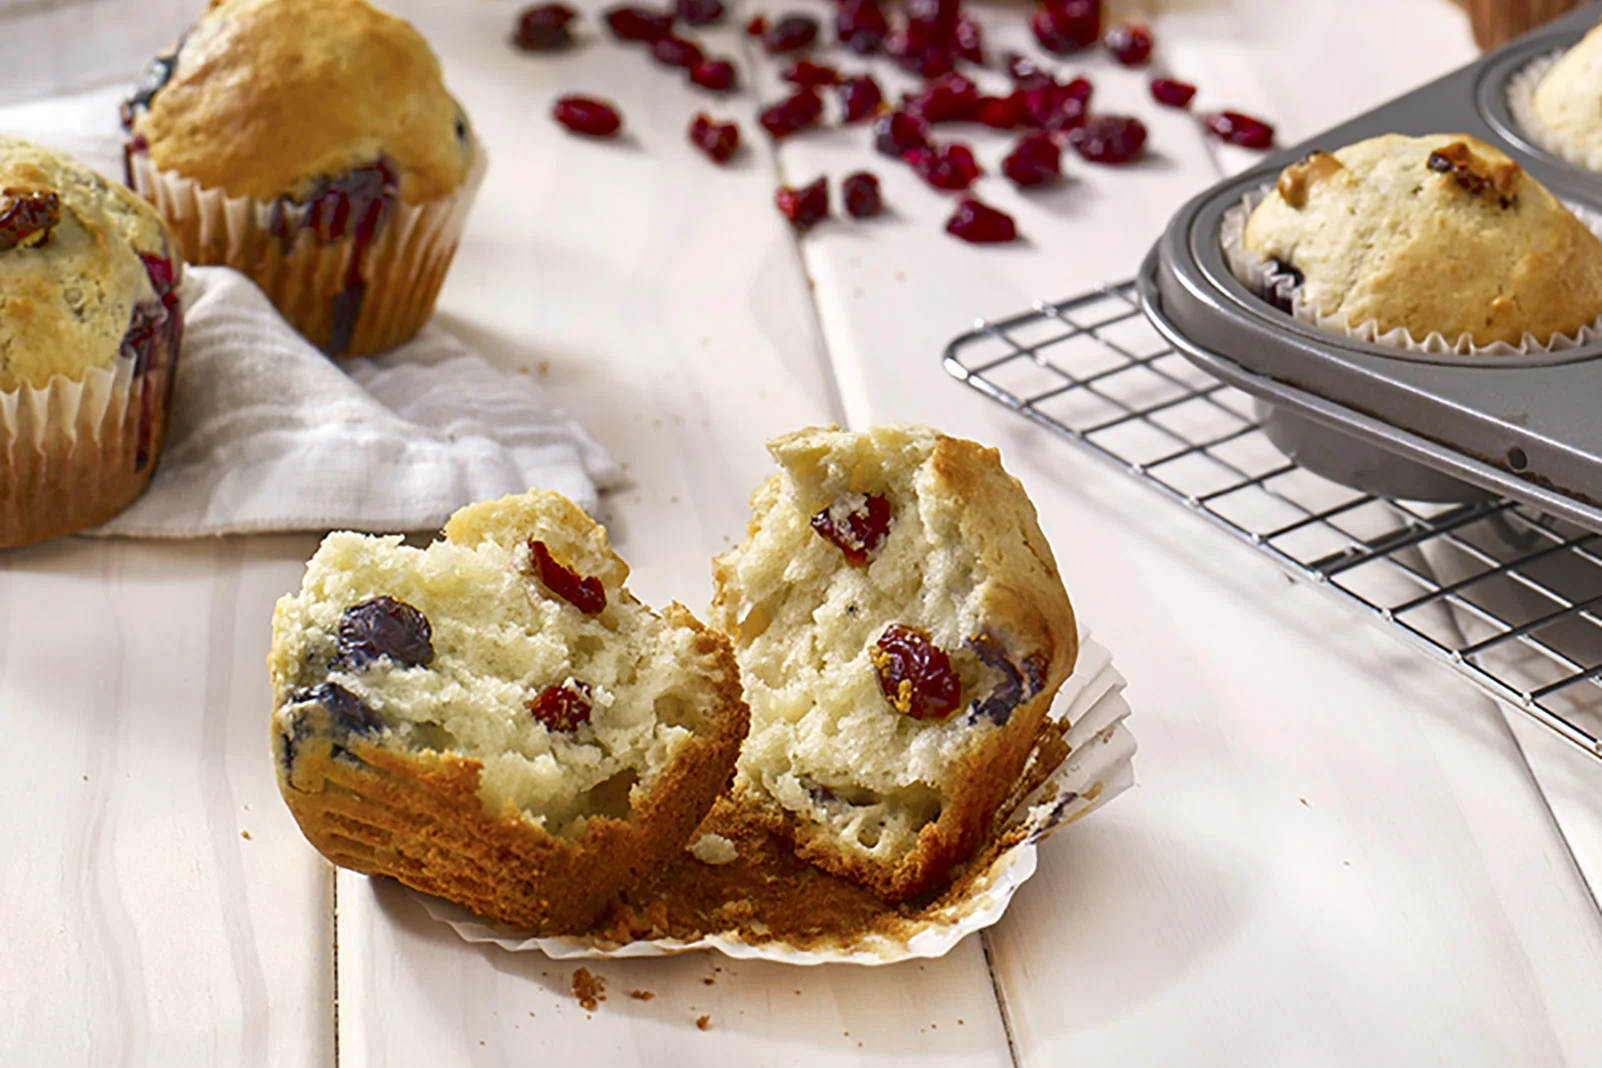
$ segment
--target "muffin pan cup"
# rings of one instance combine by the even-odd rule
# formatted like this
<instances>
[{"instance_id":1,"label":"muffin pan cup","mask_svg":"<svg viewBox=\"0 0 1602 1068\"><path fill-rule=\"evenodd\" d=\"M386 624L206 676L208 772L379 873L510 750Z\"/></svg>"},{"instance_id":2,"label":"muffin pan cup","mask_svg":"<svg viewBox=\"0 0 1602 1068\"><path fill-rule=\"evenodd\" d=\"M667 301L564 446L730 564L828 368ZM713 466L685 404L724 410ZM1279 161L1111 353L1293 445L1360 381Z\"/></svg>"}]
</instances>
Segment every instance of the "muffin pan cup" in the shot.
<instances>
[{"instance_id":1,"label":"muffin pan cup","mask_svg":"<svg viewBox=\"0 0 1602 1068\"><path fill-rule=\"evenodd\" d=\"M1330 150L1384 133L1468 133L1499 147L1562 200L1602 214L1602 176L1546 153L1520 132L1507 103L1509 83L1533 60L1573 45L1602 17L1602 4L1594 4L1409 94L1271 157L1261 165L1207 189L1179 210L1142 266L1138 283L1142 307L1160 332L1190 361L1256 398L1273 443L1308 469L1370 493L1416 500L1459 501L1501 494L1602 532L1602 343L1528 355L1482 356L1409 352L1338 335L1301 322L1270 304L1232 274L1219 241L1222 216L1251 190L1270 185L1283 167L1317 148Z\"/></svg>"}]
</instances>

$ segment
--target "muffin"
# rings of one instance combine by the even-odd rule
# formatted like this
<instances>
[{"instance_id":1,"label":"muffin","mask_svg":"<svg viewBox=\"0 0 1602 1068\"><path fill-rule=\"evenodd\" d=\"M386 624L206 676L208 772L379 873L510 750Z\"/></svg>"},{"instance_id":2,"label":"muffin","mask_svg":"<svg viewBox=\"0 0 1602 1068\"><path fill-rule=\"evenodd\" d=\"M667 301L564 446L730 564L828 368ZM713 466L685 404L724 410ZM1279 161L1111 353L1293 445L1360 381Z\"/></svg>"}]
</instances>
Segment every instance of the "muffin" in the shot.
<instances>
[{"instance_id":1,"label":"muffin","mask_svg":"<svg viewBox=\"0 0 1602 1068\"><path fill-rule=\"evenodd\" d=\"M483 154L462 109L445 89L438 60L412 26L359 0L214 0L173 51L154 60L123 109L128 182L165 214L190 262L231 266L250 276L299 331L332 356L351 356L381 351L411 338L430 317L483 168Z\"/></svg>"},{"instance_id":2,"label":"muffin","mask_svg":"<svg viewBox=\"0 0 1602 1068\"><path fill-rule=\"evenodd\" d=\"M0 449L0 547L19 546L70 533L107 520L130 504L148 485L162 447L183 322L178 283L183 267L164 222L146 202L74 159L28 142L0 136Z\"/></svg>"},{"instance_id":3,"label":"muffin","mask_svg":"<svg viewBox=\"0 0 1602 1068\"><path fill-rule=\"evenodd\" d=\"M1274 188L1249 215L1241 244L1245 254L1293 282L1300 307L1319 322L1343 324L1350 333L1369 327L1380 336L1399 330L1418 343L1437 333L1450 346L1549 345L1559 338L1573 338L1602 315L1602 241L1553 195L1497 149L1470 136L1451 133L1413 138L1389 133L1330 153L1316 152L1282 171Z\"/></svg>"},{"instance_id":4,"label":"muffin","mask_svg":"<svg viewBox=\"0 0 1602 1068\"><path fill-rule=\"evenodd\" d=\"M1573 161L1587 163L1595 170L1602 159L1602 24L1588 32L1582 40L1553 63L1536 85L1528 106L1537 139L1546 147Z\"/></svg>"},{"instance_id":5,"label":"muffin","mask_svg":"<svg viewBox=\"0 0 1602 1068\"><path fill-rule=\"evenodd\" d=\"M629 569L611 550L605 531L559 494L538 491L467 507L451 518L440 541L416 549L395 538L331 533L308 564L302 589L276 606L269 666L274 694L272 740L281 791L307 839L330 861L458 902L484 917L545 935L583 932L608 904L664 867L681 850L731 776L748 718L729 644L676 603L660 615L639 602L624 585Z\"/></svg>"},{"instance_id":6,"label":"muffin","mask_svg":"<svg viewBox=\"0 0 1602 1068\"><path fill-rule=\"evenodd\" d=\"M856 881L893 903L938 892L982 843L1031 753L1054 695L1076 662L1077 638L1072 609L1032 504L992 450L918 426L898 425L854 433L831 428L805 430L776 439L768 447L782 470L756 490L747 540L715 561L712 623L733 642L751 712L751 730L738 762L734 801L794 840L798 854L832 874Z\"/></svg>"}]
</instances>

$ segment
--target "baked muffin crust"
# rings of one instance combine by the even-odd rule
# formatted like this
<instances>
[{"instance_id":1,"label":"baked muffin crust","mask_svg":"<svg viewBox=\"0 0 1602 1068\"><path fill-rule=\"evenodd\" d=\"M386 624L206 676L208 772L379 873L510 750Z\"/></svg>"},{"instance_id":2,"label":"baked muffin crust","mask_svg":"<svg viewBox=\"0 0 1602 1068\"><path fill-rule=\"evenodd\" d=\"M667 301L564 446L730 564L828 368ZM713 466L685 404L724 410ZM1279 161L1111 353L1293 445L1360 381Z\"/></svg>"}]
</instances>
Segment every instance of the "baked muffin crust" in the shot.
<instances>
[{"instance_id":1,"label":"baked muffin crust","mask_svg":"<svg viewBox=\"0 0 1602 1068\"><path fill-rule=\"evenodd\" d=\"M1246 251L1301 273L1306 304L1323 316L1343 315L1353 327L1373 320L1381 333L1403 327L1419 340L1438 332L1451 344L1466 333L1480 347L1500 341L1517 346L1526 333L1545 345L1557 334L1570 336L1602 315L1602 242L1553 195L1496 148L1466 134L1442 134L1420 137L1386 134L1329 153L1317 153L1285 169L1271 194L1252 212L1243 237Z\"/></svg>"}]
</instances>

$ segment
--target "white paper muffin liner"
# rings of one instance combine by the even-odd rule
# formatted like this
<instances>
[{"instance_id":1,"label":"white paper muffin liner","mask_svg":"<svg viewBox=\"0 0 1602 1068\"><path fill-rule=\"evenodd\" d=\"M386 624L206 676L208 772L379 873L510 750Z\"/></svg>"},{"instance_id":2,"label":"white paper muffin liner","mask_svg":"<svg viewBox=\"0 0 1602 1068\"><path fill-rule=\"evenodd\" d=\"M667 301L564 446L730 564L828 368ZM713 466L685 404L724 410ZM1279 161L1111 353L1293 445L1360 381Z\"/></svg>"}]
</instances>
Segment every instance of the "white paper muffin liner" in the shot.
<instances>
[{"instance_id":1,"label":"white paper muffin liner","mask_svg":"<svg viewBox=\"0 0 1602 1068\"><path fill-rule=\"evenodd\" d=\"M1064 737L1070 753L1035 793L1021 804L1008 826L1025 829L1027 835L1017 844L997 855L987 871L972 881L968 894L943 908L923 915L905 939L873 934L846 948L802 948L776 940L754 944L732 934L714 934L692 940L657 939L617 945L588 937L531 938L478 918L456 904L408 889L432 918L448 925L467 942L492 944L513 952L538 951L555 960L654 957L710 948L736 959L756 959L796 965L838 964L879 965L943 956L966 937L998 922L1016 891L1036 871L1038 843L1054 830L1095 810L1132 785L1135 742L1124 721L1131 712L1121 693L1125 681L1112 666L1110 653L1084 633L1075 670L1057 694L1051 717L1071 724Z\"/></svg>"},{"instance_id":2,"label":"white paper muffin liner","mask_svg":"<svg viewBox=\"0 0 1602 1068\"><path fill-rule=\"evenodd\" d=\"M1602 145L1586 146L1575 142L1542 121L1534 107L1534 96L1541 83L1566 52L1560 49L1535 58L1518 71L1509 81L1507 91L1507 104L1517 126L1536 146L1565 161L1590 171L1602 173Z\"/></svg>"},{"instance_id":3,"label":"white paper muffin liner","mask_svg":"<svg viewBox=\"0 0 1602 1068\"><path fill-rule=\"evenodd\" d=\"M177 173L159 169L145 152L127 152L128 183L167 219L189 263L232 266L254 280L290 324L327 352L338 328L335 300L354 278L364 287L348 344L331 355L352 356L382 352L411 338L429 320L489 160L481 145L467 177L453 194L416 204L395 202L372 243L360 247L349 237L325 243L304 228L288 243L273 232L278 202L230 196Z\"/></svg>"},{"instance_id":4,"label":"white paper muffin liner","mask_svg":"<svg viewBox=\"0 0 1602 1068\"><path fill-rule=\"evenodd\" d=\"M1527 332L1517 346L1504 342L1476 345L1468 332L1452 340L1435 331L1421 339L1402 326L1382 332L1374 320L1353 324L1345 314L1324 314L1313 307L1293 275L1275 269L1273 261L1244 248L1245 229L1252 211L1274 191L1271 184L1245 193L1240 203L1224 212L1219 237L1230 271L1254 292L1288 305L1295 318L1324 330L1392 348L1423 354L1490 357L1535 355L1565 351L1602 341L1602 315L1572 335L1555 334L1544 345ZM1566 205L1585 226L1602 238L1602 215L1565 201Z\"/></svg>"}]
</instances>

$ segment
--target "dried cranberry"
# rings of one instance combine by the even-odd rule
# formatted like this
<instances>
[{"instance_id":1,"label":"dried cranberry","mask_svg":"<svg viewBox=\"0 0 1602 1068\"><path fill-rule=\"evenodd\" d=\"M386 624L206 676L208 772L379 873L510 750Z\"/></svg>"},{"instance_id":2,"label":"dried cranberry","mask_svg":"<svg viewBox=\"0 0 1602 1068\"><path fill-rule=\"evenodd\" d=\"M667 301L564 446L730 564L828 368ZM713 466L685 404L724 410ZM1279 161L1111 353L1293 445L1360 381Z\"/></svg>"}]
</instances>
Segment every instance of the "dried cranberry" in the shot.
<instances>
[{"instance_id":1,"label":"dried cranberry","mask_svg":"<svg viewBox=\"0 0 1602 1068\"><path fill-rule=\"evenodd\" d=\"M805 232L829 215L829 197L826 177L821 176L813 182L799 189L783 186L775 193L775 202L780 211L797 231Z\"/></svg>"},{"instance_id":2,"label":"dried cranberry","mask_svg":"<svg viewBox=\"0 0 1602 1068\"><path fill-rule=\"evenodd\" d=\"M1016 225L1012 217L973 198L964 198L948 221L945 228L948 233L970 243L982 244L1011 242L1017 238Z\"/></svg>"},{"instance_id":3,"label":"dried cranberry","mask_svg":"<svg viewBox=\"0 0 1602 1068\"><path fill-rule=\"evenodd\" d=\"M926 632L914 627L893 623L879 638L871 657L883 694L897 711L920 720L945 718L959 706L961 699L962 685L945 652L934 645Z\"/></svg>"},{"instance_id":4,"label":"dried cranberry","mask_svg":"<svg viewBox=\"0 0 1602 1068\"><path fill-rule=\"evenodd\" d=\"M385 656L406 668L427 665L434 659L434 650L431 643L431 627L426 617L413 606L386 596L381 596L372 600L347 607L342 614L337 633L338 655L336 664L355 670Z\"/></svg>"},{"instance_id":5,"label":"dried cranberry","mask_svg":"<svg viewBox=\"0 0 1602 1068\"><path fill-rule=\"evenodd\" d=\"M919 53L909 53L897 59L897 64L903 69L927 80L936 78L949 73L955 68L950 53L938 50L929 50Z\"/></svg>"},{"instance_id":6,"label":"dried cranberry","mask_svg":"<svg viewBox=\"0 0 1602 1068\"><path fill-rule=\"evenodd\" d=\"M838 84L841 80L839 71L832 67L815 63L809 60L802 59L795 62L781 73L781 78L785 81L803 88L813 88Z\"/></svg>"},{"instance_id":7,"label":"dried cranberry","mask_svg":"<svg viewBox=\"0 0 1602 1068\"><path fill-rule=\"evenodd\" d=\"M1018 90L1029 123L1042 129L1058 131L1069 130L1082 125L1086 121L1088 106L1093 91L1090 81L1081 77L1064 84L1037 85Z\"/></svg>"},{"instance_id":8,"label":"dried cranberry","mask_svg":"<svg viewBox=\"0 0 1602 1068\"><path fill-rule=\"evenodd\" d=\"M1061 177L1061 147L1051 133L1041 132L1024 136L1003 161L1001 169L1003 174L1018 187L1026 188L1054 182Z\"/></svg>"},{"instance_id":9,"label":"dried cranberry","mask_svg":"<svg viewBox=\"0 0 1602 1068\"><path fill-rule=\"evenodd\" d=\"M953 40L956 53L960 58L975 64L984 64L984 58L982 29L976 21L966 16L958 17Z\"/></svg>"},{"instance_id":10,"label":"dried cranberry","mask_svg":"<svg viewBox=\"0 0 1602 1068\"><path fill-rule=\"evenodd\" d=\"M1135 160L1141 156L1147 135L1146 127L1138 120L1127 116L1108 115L1091 118L1082 126L1069 132L1070 142L1084 159L1097 163L1120 164Z\"/></svg>"},{"instance_id":11,"label":"dried cranberry","mask_svg":"<svg viewBox=\"0 0 1602 1068\"><path fill-rule=\"evenodd\" d=\"M786 99L765 109L760 113L759 121L773 138L781 139L804 129L818 126L823 111L822 98L812 89L802 89Z\"/></svg>"},{"instance_id":12,"label":"dried cranberry","mask_svg":"<svg viewBox=\"0 0 1602 1068\"><path fill-rule=\"evenodd\" d=\"M1150 84L1151 95L1158 103L1175 108L1188 108L1197 91L1197 87L1192 84L1168 78L1155 78Z\"/></svg>"},{"instance_id":13,"label":"dried cranberry","mask_svg":"<svg viewBox=\"0 0 1602 1068\"><path fill-rule=\"evenodd\" d=\"M903 97L902 106L905 111L929 124L970 119L977 108L979 93L974 82L960 74L950 73L927 83L921 90Z\"/></svg>"},{"instance_id":14,"label":"dried cranberry","mask_svg":"<svg viewBox=\"0 0 1602 1068\"><path fill-rule=\"evenodd\" d=\"M953 47L957 23L960 13L960 0L905 0L904 8L906 19L907 52L914 55L928 53L950 54Z\"/></svg>"},{"instance_id":15,"label":"dried cranberry","mask_svg":"<svg viewBox=\"0 0 1602 1068\"><path fill-rule=\"evenodd\" d=\"M567 25L578 15L573 9L562 3L542 3L526 8L519 14L512 37L513 44L520 50L532 52L559 51L572 45L572 37Z\"/></svg>"},{"instance_id":16,"label":"dried cranberry","mask_svg":"<svg viewBox=\"0 0 1602 1068\"><path fill-rule=\"evenodd\" d=\"M312 702L319 703L331 714L334 724L343 731L357 733L375 733L387 727L382 718L357 696L337 683L326 682L312 689L298 692L290 697L293 703Z\"/></svg>"},{"instance_id":17,"label":"dried cranberry","mask_svg":"<svg viewBox=\"0 0 1602 1068\"><path fill-rule=\"evenodd\" d=\"M840 87L839 93L844 121L848 123L860 122L873 117L878 111L883 101L883 94L877 81L870 75L863 76L846 80Z\"/></svg>"},{"instance_id":18,"label":"dried cranberry","mask_svg":"<svg viewBox=\"0 0 1602 1068\"><path fill-rule=\"evenodd\" d=\"M670 35L653 42L651 48L653 57L659 62L666 66L690 69L701 63L704 58L701 48L692 41Z\"/></svg>"},{"instance_id":19,"label":"dried cranberry","mask_svg":"<svg viewBox=\"0 0 1602 1068\"><path fill-rule=\"evenodd\" d=\"M1224 111L1209 115L1206 119L1206 126L1214 135L1230 143L1253 149L1267 149L1273 147L1275 132L1273 126L1259 119L1235 111Z\"/></svg>"},{"instance_id":20,"label":"dried cranberry","mask_svg":"<svg viewBox=\"0 0 1602 1068\"><path fill-rule=\"evenodd\" d=\"M867 55L876 53L882 49L890 31L888 21L878 0L843 0L836 8L836 32L839 42L856 54Z\"/></svg>"},{"instance_id":21,"label":"dried cranberry","mask_svg":"<svg viewBox=\"0 0 1602 1068\"><path fill-rule=\"evenodd\" d=\"M1048 51L1058 54L1068 54L1092 45L1101 38L1101 0L1041 0L1031 20L1031 28L1038 42Z\"/></svg>"},{"instance_id":22,"label":"dried cranberry","mask_svg":"<svg viewBox=\"0 0 1602 1068\"><path fill-rule=\"evenodd\" d=\"M879 118L874 125L875 147L880 153L900 160L914 150L930 148L929 129L922 121L902 111L894 111Z\"/></svg>"},{"instance_id":23,"label":"dried cranberry","mask_svg":"<svg viewBox=\"0 0 1602 1068\"><path fill-rule=\"evenodd\" d=\"M0 201L0 251L9 250L25 244L42 245L48 242L52 230L60 221L60 201L57 193L49 191L34 191L6 188Z\"/></svg>"},{"instance_id":24,"label":"dried cranberry","mask_svg":"<svg viewBox=\"0 0 1602 1068\"><path fill-rule=\"evenodd\" d=\"M981 97L975 107L973 116L976 121L992 128L1008 130L1016 129L1026 124L1028 118L1022 91L1016 91L1005 97Z\"/></svg>"},{"instance_id":25,"label":"dried cranberry","mask_svg":"<svg viewBox=\"0 0 1602 1068\"><path fill-rule=\"evenodd\" d=\"M640 7L628 6L619 6L608 9L604 14L605 21L615 37L622 41L653 42L671 35L673 18L667 13Z\"/></svg>"},{"instance_id":26,"label":"dried cranberry","mask_svg":"<svg viewBox=\"0 0 1602 1068\"><path fill-rule=\"evenodd\" d=\"M712 24L721 19L725 12L723 3L719 0L675 0L674 9L679 19L691 26L700 26Z\"/></svg>"},{"instance_id":27,"label":"dried cranberry","mask_svg":"<svg viewBox=\"0 0 1602 1068\"><path fill-rule=\"evenodd\" d=\"M1117 61L1124 66L1137 66L1145 64L1150 58L1154 43L1149 27L1139 23L1121 23L1109 29L1104 39L1104 44Z\"/></svg>"},{"instance_id":28,"label":"dried cranberry","mask_svg":"<svg viewBox=\"0 0 1602 1068\"><path fill-rule=\"evenodd\" d=\"M768 27L767 20L762 16L758 15L753 17L746 23L745 32L748 36L757 37L761 37L766 31Z\"/></svg>"},{"instance_id":29,"label":"dried cranberry","mask_svg":"<svg viewBox=\"0 0 1602 1068\"><path fill-rule=\"evenodd\" d=\"M864 567L887 535L891 516L891 508L885 496L855 494L837 499L831 506L816 513L810 519L811 528L825 540L836 546L851 566ZM855 180L871 189L873 210L865 214L875 214L879 209L878 182L873 176L864 173L852 175L848 182ZM852 209L853 216L863 217Z\"/></svg>"},{"instance_id":30,"label":"dried cranberry","mask_svg":"<svg viewBox=\"0 0 1602 1068\"><path fill-rule=\"evenodd\" d=\"M689 140L716 162L723 163L730 159L739 148L739 129L735 123L717 123L704 113L697 113L689 129Z\"/></svg>"},{"instance_id":31,"label":"dried cranberry","mask_svg":"<svg viewBox=\"0 0 1602 1068\"><path fill-rule=\"evenodd\" d=\"M841 183L842 195L848 214L858 219L871 217L880 214L883 206L878 179L873 174L866 172L858 172L847 176Z\"/></svg>"},{"instance_id":32,"label":"dried cranberry","mask_svg":"<svg viewBox=\"0 0 1602 1068\"><path fill-rule=\"evenodd\" d=\"M1031 59L1018 53L1010 52L1004 55L1004 62L1008 75L1019 88L1057 84L1055 78Z\"/></svg>"},{"instance_id":33,"label":"dried cranberry","mask_svg":"<svg viewBox=\"0 0 1602 1068\"><path fill-rule=\"evenodd\" d=\"M805 48L814 42L818 33L818 23L814 18L804 15L791 14L783 17L768 27L762 36L764 49L771 54L779 54Z\"/></svg>"},{"instance_id":34,"label":"dried cranberry","mask_svg":"<svg viewBox=\"0 0 1602 1068\"><path fill-rule=\"evenodd\" d=\"M530 560L539 579L551 592L574 606L587 615L597 615L606 608L606 593L601 580L592 576L580 576L576 571L557 560L543 541L529 539Z\"/></svg>"},{"instance_id":35,"label":"dried cranberry","mask_svg":"<svg viewBox=\"0 0 1602 1068\"><path fill-rule=\"evenodd\" d=\"M932 187L946 191L965 191L982 173L970 148L965 145L953 143L924 149L915 149L907 154L906 161L913 167L914 171Z\"/></svg>"},{"instance_id":36,"label":"dried cranberry","mask_svg":"<svg viewBox=\"0 0 1602 1068\"><path fill-rule=\"evenodd\" d=\"M711 59L702 61L691 68L689 78L692 83L715 92L724 92L734 90L737 80L736 71L732 64L725 60Z\"/></svg>"},{"instance_id":37,"label":"dried cranberry","mask_svg":"<svg viewBox=\"0 0 1602 1068\"><path fill-rule=\"evenodd\" d=\"M570 131L592 137L609 137L615 135L621 127L621 118L616 108L606 101L579 96L566 96L557 100L553 107L553 117Z\"/></svg>"},{"instance_id":38,"label":"dried cranberry","mask_svg":"<svg viewBox=\"0 0 1602 1068\"><path fill-rule=\"evenodd\" d=\"M571 732L590 721L591 707L588 698L588 687L583 684L574 682L574 687L581 687L583 691L564 685L547 687L530 700L528 707L533 718L545 725L548 729L563 732Z\"/></svg>"}]
</instances>

